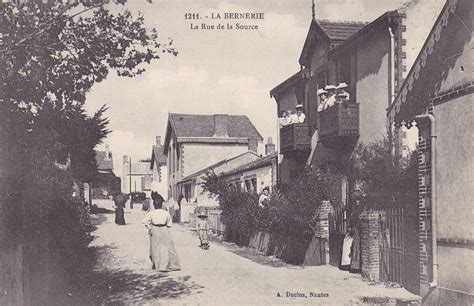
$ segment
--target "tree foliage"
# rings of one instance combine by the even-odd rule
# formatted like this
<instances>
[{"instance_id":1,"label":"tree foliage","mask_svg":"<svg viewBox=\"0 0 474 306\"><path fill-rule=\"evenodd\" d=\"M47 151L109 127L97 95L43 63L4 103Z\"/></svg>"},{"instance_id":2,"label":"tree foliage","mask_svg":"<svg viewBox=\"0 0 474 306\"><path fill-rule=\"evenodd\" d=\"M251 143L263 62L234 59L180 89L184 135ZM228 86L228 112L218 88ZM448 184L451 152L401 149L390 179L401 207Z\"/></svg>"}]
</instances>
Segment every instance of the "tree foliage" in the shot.
<instances>
[{"instance_id":1,"label":"tree foliage","mask_svg":"<svg viewBox=\"0 0 474 306\"><path fill-rule=\"evenodd\" d=\"M161 43L157 31L146 27L142 15L134 16L125 7L126 0L82 0L46 1L42 0L20 1L0 1L0 192L20 213L8 215L14 217L10 224L20 224L23 232L13 238L22 239L26 242L23 264L31 281L30 290L47 294L52 288L50 274L61 280L62 270L72 269L90 240L89 234L91 227L87 210L79 197L73 195L73 186L92 181L97 172L94 148L111 132L107 128L109 121L105 116L107 107L103 106L92 115L86 113L84 105L88 91L114 71L120 76L133 77L144 71L144 65L158 58L163 54L177 55L170 39ZM34 297L37 304L46 304L53 301L44 295Z\"/></svg>"}]
</instances>

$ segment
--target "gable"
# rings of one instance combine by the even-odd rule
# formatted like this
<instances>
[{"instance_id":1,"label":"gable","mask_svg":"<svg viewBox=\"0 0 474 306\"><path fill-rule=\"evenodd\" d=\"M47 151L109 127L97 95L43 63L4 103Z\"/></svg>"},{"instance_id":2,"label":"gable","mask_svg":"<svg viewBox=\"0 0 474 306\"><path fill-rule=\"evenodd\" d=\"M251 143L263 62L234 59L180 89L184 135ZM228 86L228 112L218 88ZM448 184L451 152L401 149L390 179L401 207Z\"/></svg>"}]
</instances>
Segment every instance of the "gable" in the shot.
<instances>
[{"instance_id":1,"label":"gable","mask_svg":"<svg viewBox=\"0 0 474 306\"><path fill-rule=\"evenodd\" d=\"M473 45L472 34L473 23L472 14L473 8L470 0L450 0L446 4L431 31L416 60L394 102L388 109L388 118L390 122L411 121L415 115L424 113L431 103L436 103L439 96L452 97L443 94L452 91L457 94L465 88L472 90L474 70L473 65Z\"/></svg>"}]
</instances>

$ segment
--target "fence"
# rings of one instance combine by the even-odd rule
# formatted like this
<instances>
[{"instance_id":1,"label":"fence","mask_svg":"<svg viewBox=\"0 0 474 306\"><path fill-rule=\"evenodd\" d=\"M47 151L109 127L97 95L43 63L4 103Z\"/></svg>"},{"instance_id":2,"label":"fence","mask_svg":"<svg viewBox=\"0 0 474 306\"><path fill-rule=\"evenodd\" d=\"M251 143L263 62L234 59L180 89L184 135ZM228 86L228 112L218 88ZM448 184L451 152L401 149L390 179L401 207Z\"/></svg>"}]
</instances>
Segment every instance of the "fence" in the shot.
<instances>
[{"instance_id":1,"label":"fence","mask_svg":"<svg viewBox=\"0 0 474 306\"><path fill-rule=\"evenodd\" d=\"M225 231L225 226L222 221L221 217L221 213L222 211L220 208L216 207L205 207L206 212L208 216L208 222L211 230L215 233L220 234L218 235L223 235ZM197 214L195 212L190 214L190 223L191 227L195 227L196 225Z\"/></svg>"},{"instance_id":2,"label":"fence","mask_svg":"<svg viewBox=\"0 0 474 306\"><path fill-rule=\"evenodd\" d=\"M221 214L222 210L219 208L207 208L208 220L211 230L220 235L224 234L225 229L225 225L222 222L221 218Z\"/></svg>"}]
</instances>

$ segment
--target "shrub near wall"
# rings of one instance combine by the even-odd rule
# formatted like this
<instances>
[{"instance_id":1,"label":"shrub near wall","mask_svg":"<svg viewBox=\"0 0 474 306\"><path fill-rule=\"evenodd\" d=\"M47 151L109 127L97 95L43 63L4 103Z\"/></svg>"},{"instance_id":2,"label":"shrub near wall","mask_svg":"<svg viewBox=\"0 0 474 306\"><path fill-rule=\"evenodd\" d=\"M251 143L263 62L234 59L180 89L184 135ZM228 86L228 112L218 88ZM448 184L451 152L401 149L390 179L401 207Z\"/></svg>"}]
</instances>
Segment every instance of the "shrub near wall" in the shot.
<instances>
[{"instance_id":1,"label":"shrub near wall","mask_svg":"<svg viewBox=\"0 0 474 306\"><path fill-rule=\"evenodd\" d=\"M303 262L309 244L313 236L316 225L316 211L322 200L331 199L330 185L336 179L332 171L316 168L307 168L290 188L274 188L268 204L264 209L258 206L258 195L228 188L214 173L208 173L203 188L213 196L218 198L222 211L222 219L226 227L225 239L247 247L252 238L252 243L267 251L267 255L273 254L289 263L299 264ZM269 246L261 246L263 240ZM271 239L265 238L269 233Z\"/></svg>"}]
</instances>

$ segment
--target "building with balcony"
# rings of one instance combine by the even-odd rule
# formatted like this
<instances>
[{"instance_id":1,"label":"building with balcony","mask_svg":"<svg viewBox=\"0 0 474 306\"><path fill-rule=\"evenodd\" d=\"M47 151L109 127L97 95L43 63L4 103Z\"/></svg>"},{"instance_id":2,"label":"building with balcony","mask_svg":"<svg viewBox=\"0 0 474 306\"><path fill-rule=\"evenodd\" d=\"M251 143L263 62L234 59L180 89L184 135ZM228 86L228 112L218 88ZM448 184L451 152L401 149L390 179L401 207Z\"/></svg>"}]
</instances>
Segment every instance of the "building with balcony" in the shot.
<instances>
[{"instance_id":1,"label":"building with balcony","mask_svg":"<svg viewBox=\"0 0 474 306\"><path fill-rule=\"evenodd\" d=\"M270 96L276 99L278 115L281 111L294 110L297 104L303 105L306 116L305 123L286 126L280 130L278 144L280 156L279 177L280 183L289 183L299 170L307 165L334 162L348 157L357 142L369 143L387 136L388 134L384 110L391 104L416 56L443 6L444 0L412 0L395 10L386 12L370 23L344 21L346 22L313 19L298 60L301 69L270 91ZM336 85L342 82L347 83L351 101L317 113L320 102L316 91L330 84ZM424 19L422 24L416 21Z\"/></svg>"},{"instance_id":2,"label":"building with balcony","mask_svg":"<svg viewBox=\"0 0 474 306\"><path fill-rule=\"evenodd\" d=\"M278 114L283 110L293 110L297 104L303 105L306 116L306 122L281 127L279 135L278 144L279 154L278 180L282 184L291 184L292 180L305 166L316 165L341 164L351 156L357 144L362 143L367 144L388 137L392 140L392 133L387 129L386 110L400 92L408 71L414 65L417 54L421 49L445 3L443 0L412 0L395 10L386 12L370 23L350 22L337 22L315 19L314 15L298 61L301 69L270 91L270 96L276 99ZM335 212L335 223L331 239L342 241L347 227L347 212L354 201L353 196L354 186L342 168L340 177L334 189L338 191L337 199L331 203ZM316 92L328 85L336 85L346 82L350 98L325 109L319 107L322 103ZM420 289L415 282L410 281L401 283L414 293ZM405 133L401 132L397 136L403 137ZM406 145L407 141L397 140ZM407 266L402 269L409 270Z\"/></svg>"},{"instance_id":3,"label":"building with balcony","mask_svg":"<svg viewBox=\"0 0 474 306\"><path fill-rule=\"evenodd\" d=\"M242 154L248 151L257 152L258 144L262 142L263 138L246 115L236 115L218 114L212 115L190 114L181 114L171 113L169 116L165 135L164 148L164 153L167 157L168 179L168 196L178 202L179 195L185 194L184 184L180 183L182 179L202 169L226 159Z\"/></svg>"}]
</instances>

